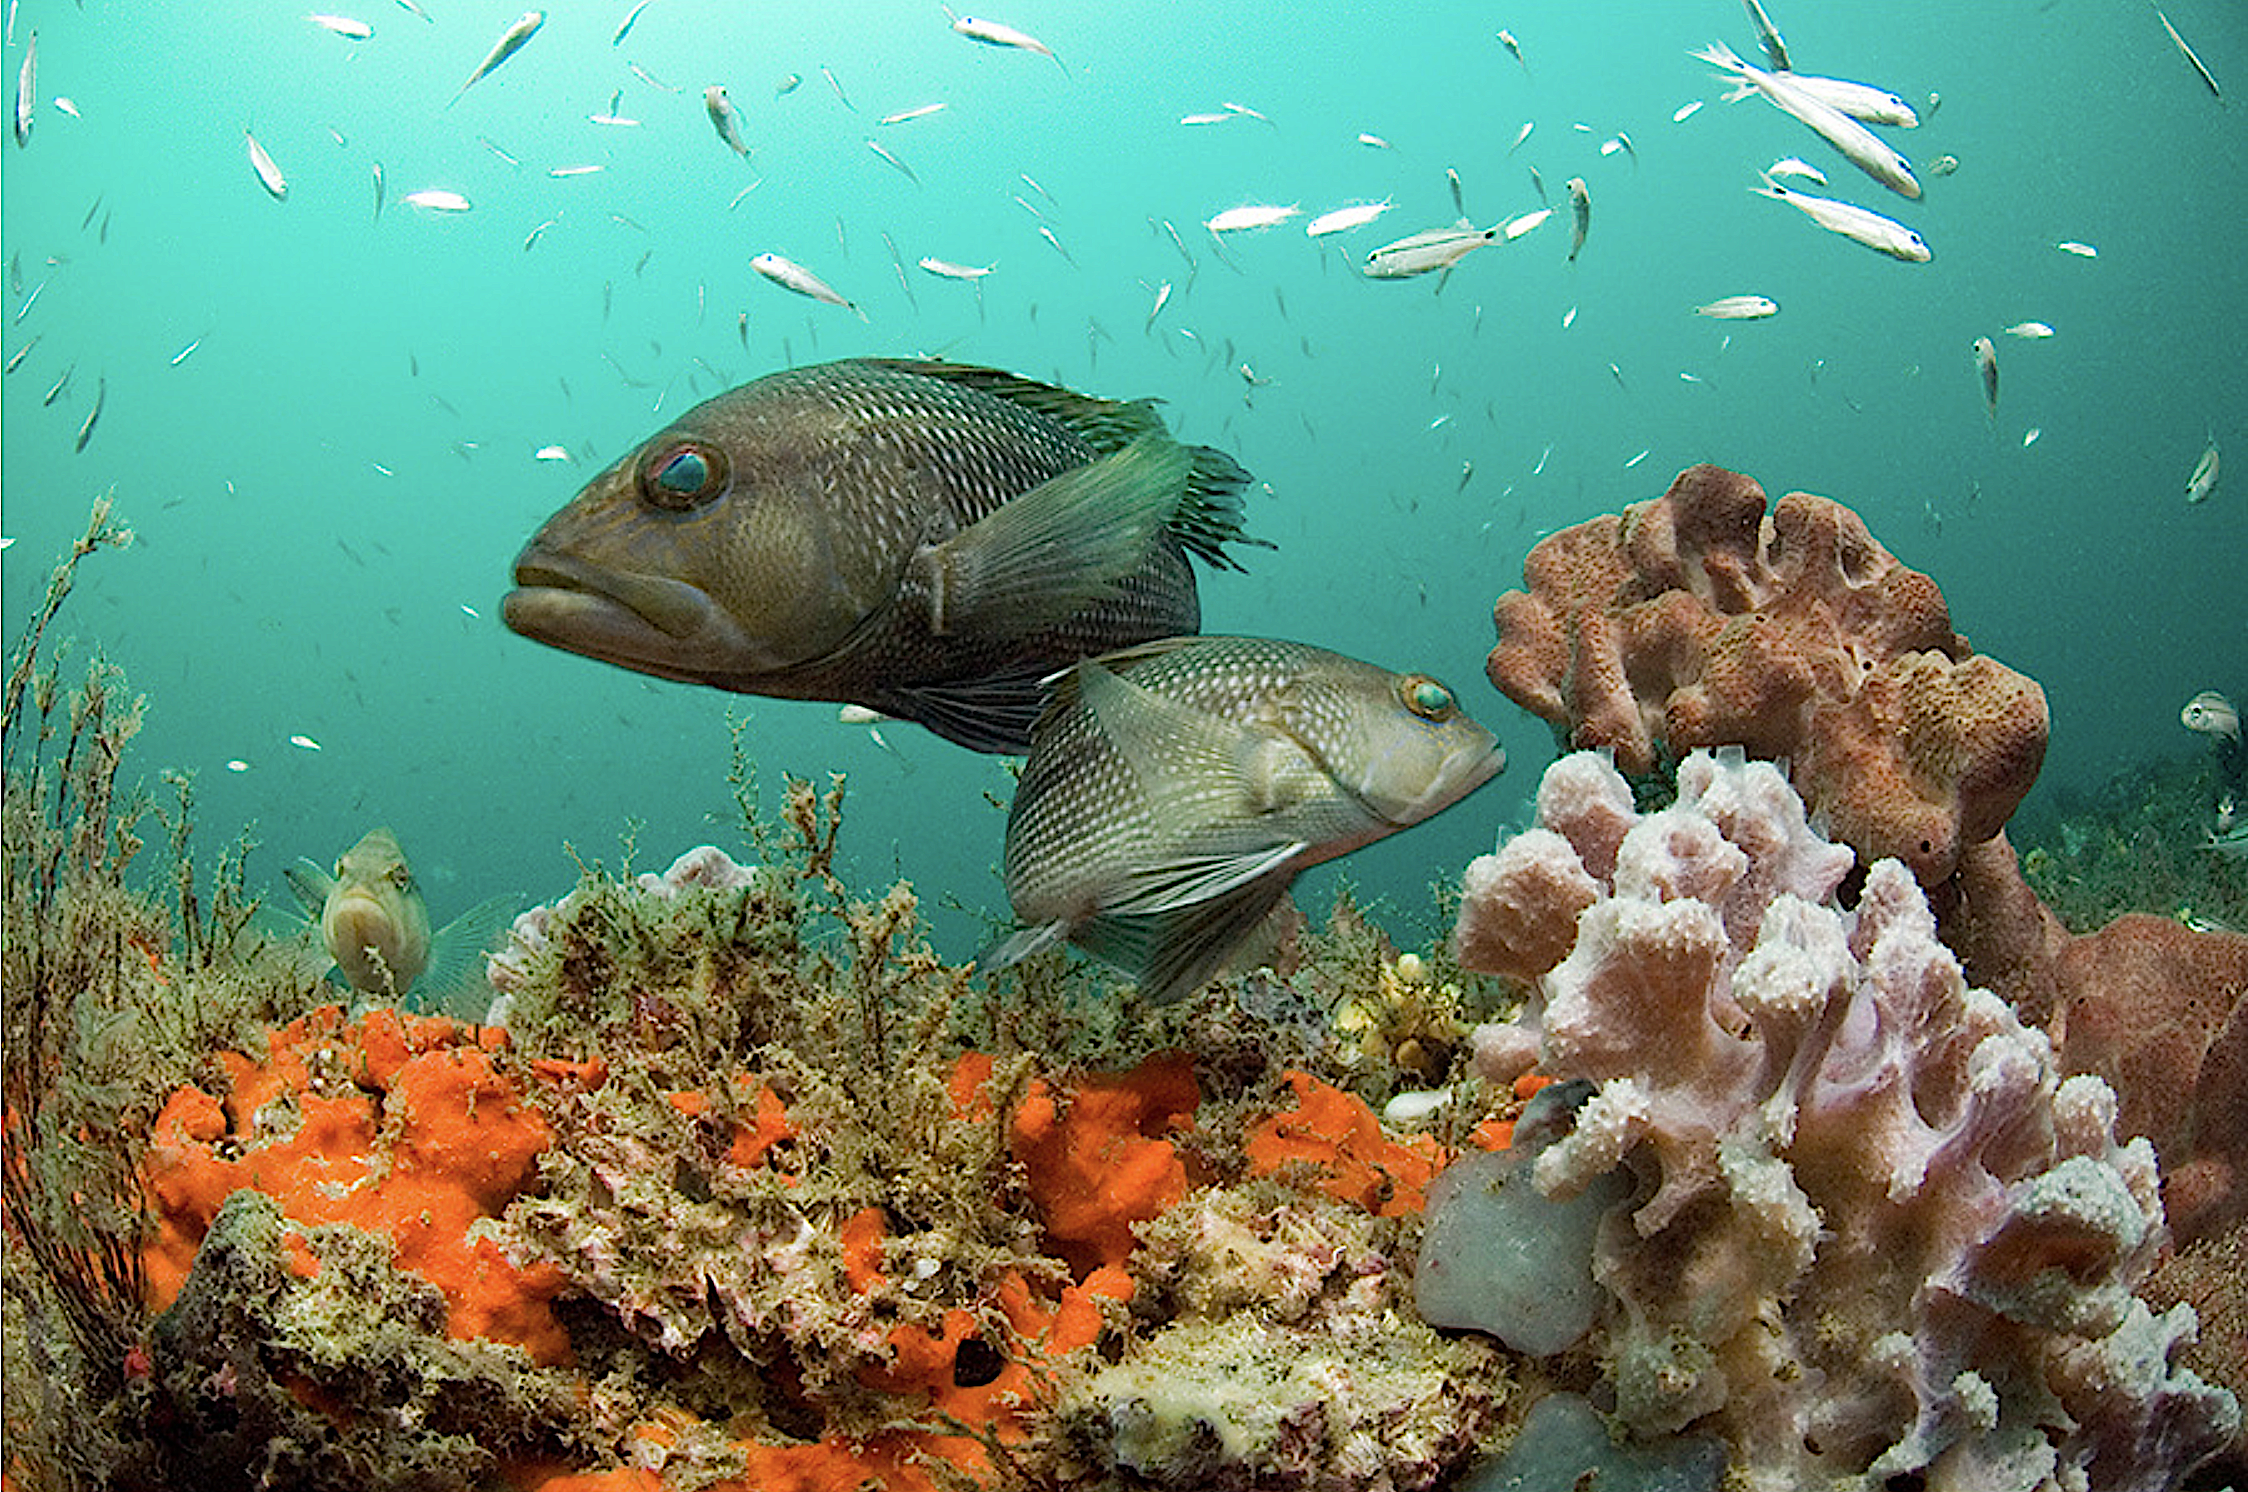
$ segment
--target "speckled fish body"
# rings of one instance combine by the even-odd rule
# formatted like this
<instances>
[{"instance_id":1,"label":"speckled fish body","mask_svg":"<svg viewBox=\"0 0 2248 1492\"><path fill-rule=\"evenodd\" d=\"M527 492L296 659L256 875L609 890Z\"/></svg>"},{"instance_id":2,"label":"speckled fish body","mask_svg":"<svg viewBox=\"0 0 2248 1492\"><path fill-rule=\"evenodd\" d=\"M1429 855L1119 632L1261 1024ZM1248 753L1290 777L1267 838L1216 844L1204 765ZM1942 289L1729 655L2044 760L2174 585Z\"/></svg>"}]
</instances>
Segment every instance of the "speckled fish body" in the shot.
<instances>
[{"instance_id":1,"label":"speckled fish body","mask_svg":"<svg viewBox=\"0 0 2248 1492\"><path fill-rule=\"evenodd\" d=\"M593 481L537 533L518 559L505 621L529 638L657 676L746 693L857 704L918 723L975 750L1023 753L1050 675L1096 653L1199 628L1199 598L1187 555L1233 569L1223 546L1241 540L1239 495L1249 476L1224 452L1174 441L1148 403L1099 400L990 369L928 362L853 360L775 373L693 408Z\"/></svg>"},{"instance_id":2,"label":"speckled fish body","mask_svg":"<svg viewBox=\"0 0 2248 1492\"><path fill-rule=\"evenodd\" d=\"M1087 661L1060 680L1037 728L1009 816L1004 855L1004 884L1022 930L983 960L998 968L1065 938L1131 973L1152 1000L1176 998L1201 984L1271 911L1299 872L1428 818L1490 779L1505 763L1496 738L1461 712L1451 690L1424 674L1401 674L1308 645L1254 637L1167 639Z\"/></svg>"}]
</instances>

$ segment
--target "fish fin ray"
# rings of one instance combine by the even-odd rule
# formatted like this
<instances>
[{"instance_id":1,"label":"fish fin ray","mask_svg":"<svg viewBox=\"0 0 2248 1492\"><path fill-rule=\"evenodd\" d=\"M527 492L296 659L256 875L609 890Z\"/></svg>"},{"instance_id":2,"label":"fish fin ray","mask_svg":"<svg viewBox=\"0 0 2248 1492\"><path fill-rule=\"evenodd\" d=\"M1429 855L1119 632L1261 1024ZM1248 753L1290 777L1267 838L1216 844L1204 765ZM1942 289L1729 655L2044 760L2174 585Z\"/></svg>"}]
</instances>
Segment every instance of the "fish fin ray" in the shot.
<instances>
[{"instance_id":1,"label":"fish fin ray","mask_svg":"<svg viewBox=\"0 0 2248 1492\"><path fill-rule=\"evenodd\" d=\"M296 863L283 869L285 883L316 924L336 882L325 870L309 859L300 857Z\"/></svg>"},{"instance_id":2,"label":"fish fin ray","mask_svg":"<svg viewBox=\"0 0 2248 1492\"><path fill-rule=\"evenodd\" d=\"M486 973L486 956L506 944L506 934L522 904L522 897L505 893L474 905L431 936L427 965L410 990L413 1006L420 1010L480 1024L485 1017L494 994Z\"/></svg>"},{"instance_id":3,"label":"fish fin ray","mask_svg":"<svg viewBox=\"0 0 2248 1492\"><path fill-rule=\"evenodd\" d=\"M1102 913L1076 928L1070 939L1088 952L1132 974L1144 998L1154 1004L1169 1003L1200 988L1282 900L1292 877L1276 873L1243 885L1227 895L1171 913L1148 915Z\"/></svg>"},{"instance_id":4,"label":"fish fin ray","mask_svg":"<svg viewBox=\"0 0 2248 1492\"><path fill-rule=\"evenodd\" d=\"M930 630L937 635L1018 636L1052 626L1106 596L1145 562L1149 547L1183 499L1191 458L1186 449L1165 436L1149 436L1096 461L1068 470L1007 502L941 544L924 547L911 562L927 586Z\"/></svg>"},{"instance_id":5,"label":"fish fin ray","mask_svg":"<svg viewBox=\"0 0 2248 1492\"><path fill-rule=\"evenodd\" d=\"M1028 753L1034 725L1048 701L1047 679L1042 668L1001 673L975 680L894 689L874 705L885 713L920 725L941 737L967 749L996 754L1019 755Z\"/></svg>"},{"instance_id":6,"label":"fish fin ray","mask_svg":"<svg viewBox=\"0 0 2248 1492\"><path fill-rule=\"evenodd\" d=\"M1001 971L1067 941L1069 929L1065 920L1057 920L1019 929L987 946L970 961L976 971L987 975Z\"/></svg>"},{"instance_id":7,"label":"fish fin ray","mask_svg":"<svg viewBox=\"0 0 2248 1492\"><path fill-rule=\"evenodd\" d=\"M1120 882L1124 893L1104 910L1120 915L1149 916L1175 915L1197 905L1225 898L1247 884L1290 865L1310 846L1303 840L1293 840L1234 851L1217 850L1168 858L1163 864L1127 873Z\"/></svg>"}]
</instances>

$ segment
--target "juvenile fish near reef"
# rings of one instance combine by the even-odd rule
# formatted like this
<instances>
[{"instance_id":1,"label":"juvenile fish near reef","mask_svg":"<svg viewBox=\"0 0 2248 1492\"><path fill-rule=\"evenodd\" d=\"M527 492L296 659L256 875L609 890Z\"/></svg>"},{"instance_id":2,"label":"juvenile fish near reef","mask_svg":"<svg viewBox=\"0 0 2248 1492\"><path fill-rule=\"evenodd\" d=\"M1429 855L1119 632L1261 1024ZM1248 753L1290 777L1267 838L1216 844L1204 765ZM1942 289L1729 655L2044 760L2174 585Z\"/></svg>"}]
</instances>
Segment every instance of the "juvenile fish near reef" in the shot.
<instances>
[{"instance_id":1,"label":"juvenile fish near reef","mask_svg":"<svg viewBox=\"0 0 2248 1492\"><path fill-rule=\"evenodd\" d=\"M449 108L470 88L511 58L531 39L544 23L545 12L529 9L504 32L483 61L462 85L445 107Z\"/></svg>"},{"instance_id":2,"label":"juvenile fish near reef","mask_svg":"<svg viewBox=\"0 0 2248 1492\"><path fill-rule=\"evenodd\" d=\"M1995 347L1990 337L1980 337L1973 342L1972 352L1983 390L1988 417L1995 422L1999 393L1999 373Z\"/></svg>"},{"instance_id":3,"label":"juvenile fish near reef","mask_svg":"<svg viewBox=\"0 0 2248 1492\"><path fill-rule=\"evenodd\" d=\"M1820 226L1905 262L1928 263L1933 253L1917 232L1894 220L1849 203L1799 192L1784 187L1767 174L1757 192L1796 207Z\"/></svg>"},{"instance_id":4,"label":"juvenile fish near reef","mask_svg":"<svg viewBox=\"0 0 2248 1492\"><path fill-rule=\"evenodd\" d=\"M2237 745L2242 740L2239 714L2229 700L2216 690L2204 690L2188 701L2181 711L2181 722L2187 728L2198 733L2227 740Z\"/></svg>"},{"instance_id":5,"label":"juvenile fish near reef","mask_svg":"<svg viewBox=\"0 0 2248 1492\"><path fill-rule=\"evenodd\" d=\"M1590 225L1591 207L1588 188L1582 178L1572 178L1565 184L1573 212L1571 243L1567 257L1569 262L1575 263L1584 246Z\"/></svg>"},{"instance_id":6,"label":"juvenile fish near reef","mask_svg":"<svg viewBox=\"0 0 2248 1492\"><path fill-rule=\"evenodd\" d=\"M866 321L865 313L853 302L845 298L814 273L777 253L765 252L754 257L750 265L756 273L785 289L818 301L847 309Z\"/></svg>"},{"instance_id":7,"label":"juvenile fish near reef","mask_svg":"<svg viewBox=\"0 0 2248 1492\"><path fill-rule=\"evenodd\" d=\"M1462 713L1452 690L1424 673L1397 673L1308 645L1259 637L1168 638L1082 662L1056 681L1052 701L1037 723L1010 812L1002 861L1006 892L1022 928L978 961L993 970L1065 940L1128 972L1151 1002L1171 1001L1200 987L1278 905L1299 872L1425 820L1491 779L1505 764L1494 736Z\"/></svg>"},{"instance_id":8,"label":"juvenile fish near reef","mask_svg":"<svg viewBox=\"0 0 2248 1492\"><path fill-rule=\"evenodd\" d=\"M541 529L518 558L504 619L519 634L644 673L746 693L865 705L981 751L1025 752L1047 677L1091 654L1198 629L1200 608L1189 554L1214 567L1238 568L1224 546L1243 542L1240 496L1250 477L1225 453L1173 440L1148 401L1105 401L986 368L933 362L853 360L774 373L690 410L593 481Z\"/></svg>"},{"instance_id":9,"label":"juvenile fish near reef","mask_svg":"<svg viewBox=\"0 0 2248 1492\"><path fill-rule=\"evenodd\" d=\"M1695 308L1695 314L1715 319L1732 320L1750 320L1767 318L1777 314L1780 308L1776 302L1767 297L1759 295L1738 295L1724 298Z\"/></svg>"},{"instance_id":10,"label":"juvenile fish near reef","mask_svg":"<svg viewBox=\"0 0 2248 1492\"><path fill-rule=\"evenodd\" d=\"M718 136L724 144L738 155L746 159L750 152L741 130L739 115L724 86L714 85L706 89L704 96L706 111Z\"/></svg>"},{"instance_id":11,"label":"juvenile fish near reef","mask_svg":"<svg viewBox=\"0 0 2248 1492\"><path fill-rule=\"evenodd\" d=\"M286 881L319 931L322 944L345 983L359 995L394 1002L419 987L417 1007L480 1020L492 995L482 972L486 946L500 941L512 909L512 899L503 895L480 904L434 934L420 889L392 831L378 827L342 855L331 874L307 858L284 870Z\"/></svg>"},{"instance_id":12,"label":"juvenile fish near reef","mask_svg":"<svg viewBox=\"0 0 2248 1492\"><path fill-rule=\"evenodd\" d=\"M2197 505L2212 495L2218 482L2220 461L2218 448L2213 439L2196 465L2187 483L2185 495L2188 503Z\"/></svg>"}]
</instances>

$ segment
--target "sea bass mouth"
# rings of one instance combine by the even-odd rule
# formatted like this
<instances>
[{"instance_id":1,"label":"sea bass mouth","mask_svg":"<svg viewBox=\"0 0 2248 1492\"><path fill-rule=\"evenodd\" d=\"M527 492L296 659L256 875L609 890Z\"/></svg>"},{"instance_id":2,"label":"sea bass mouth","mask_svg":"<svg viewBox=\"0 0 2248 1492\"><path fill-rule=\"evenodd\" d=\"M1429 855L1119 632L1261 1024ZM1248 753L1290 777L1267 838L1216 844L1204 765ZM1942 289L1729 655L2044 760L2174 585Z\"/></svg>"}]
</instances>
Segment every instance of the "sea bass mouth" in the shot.
<instances>
[{"instance_id":1,"label":"sea bass mouth","mask_svg":"<svg viewBox=\"0 0 2248 1492\"><path fill-rule=\"evenodd\" d=\"M736 622L696 586L668 578L611 570L533 547L521 554L514 569L515 588L504 598L502 616L510 630L538 642L637 670L669 677L693 679L737 665L746 650Z\"/></svg>"}]
</instances>

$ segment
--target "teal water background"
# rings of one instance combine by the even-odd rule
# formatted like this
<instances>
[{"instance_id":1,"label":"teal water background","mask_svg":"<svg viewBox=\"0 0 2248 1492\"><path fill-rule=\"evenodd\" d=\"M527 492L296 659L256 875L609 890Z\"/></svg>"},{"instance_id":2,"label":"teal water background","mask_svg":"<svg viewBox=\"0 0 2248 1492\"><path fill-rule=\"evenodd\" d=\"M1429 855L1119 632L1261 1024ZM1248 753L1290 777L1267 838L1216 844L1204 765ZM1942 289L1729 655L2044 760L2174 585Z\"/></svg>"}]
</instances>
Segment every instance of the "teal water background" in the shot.
<instances>
[{"instance_id":1,"label":"teal water background","mask_svg":"<svg viewBox=\"0 0 2248 1492\"><path fill-rule=\"evenodd\" d=\"M441 920L499 890L553 897L637 820L640 869L709 839L745 854L725 787L728 709L742 712L760 773L850 774L846 857L859 884L912 878L957 955L998 915L1005 771L899 723L876 741L825 705L773 702L651 680L514 638L496 620L516 549L585 479L700 398L785 365L862 354L945 354L1116 397L1157 395L1184 436L1224 446L1256 474L1248 575L1204 575L1205 629L1288 636L1449 679L1509 747L1507 773L1445 817L1342 863L1409 943L1440 932L1427 892L1526 813L1552 738L1482 681L1492 605L1540 535L1653 494L1701 459L1848 502L1901 558L1938 578L1962 633L2046 687L2054 734L2040 793L2200 749L2177 710L2204 687L2248 701L2248 371L2248 13L2226 0L2175 0L2168 13L2235 99L2212 100L2144 3L1774 5L1798 67L1942 100L1917 131L1883 131L1921 168L1924 201L1891 195L1763 101L1733 103L1690 50L1717 38L1761 61L1736 2L1471 5L1014 3L995 17L1043 38L1065 64L956 37L935 3L756 6L653 0L618 47L626 3L559 4L523 52L447 107L518 8L512 3L357 1L371 39L338 38L286 3L120 6L24 0L10 9L9 78L36 28L40 103L29 147L5 146L0 239L22 271L5 347L39 341L5 384L0 444L5 626L12 641L95 493L112 486L141 543L88 562L62 626L118 659L153 703L131 770L195 772L204 849L253 821L263 885L299 853L327 861L377 822L396 828ZM1468 257L1448 284L1355 277L1368 248L1451 219L1447 167L1480 225L1538 207L1534 166L1558 211L1539 231ZM1759 168L1790 154L1818 164L1838 195L1917 227L1934 262L1896 264L1750 192ZM867 322L760 281L748 263L768 249L806 264L866 309ZM1303 218L1214 247L1201 222L1240 203L1300 204ZM1318 244L1302 224L1333 206L1391 198L1378 224ZM725 84L754 150L745 164L715 138L700 95ZM2208 504L2185 505L2185 478L2212 436L2237 464ZM1714 323L1691 308L1743 292L1781 303L1771 321ZM1580 262L1567 264L1567 178L1588 182L1594 219ZM1988 422L1969 348L1998 341L2002 400ZM271 201L245 159L248 128L287 174L288 200ZM922 255L997 267L978 290L913 268ZM400 199L433 186L465 193L470 213L426 215ZM101 380L108 402L83 454L72 448ZM1268 117L1184 125L1233 102ZM2030 318L2058 329L2042 343L1999 334ZM943 112L885 127L881 116L939 101ZM1307 909L1325 905L1325 870L1298 887Z\"/></svg>"}]
</instances>

